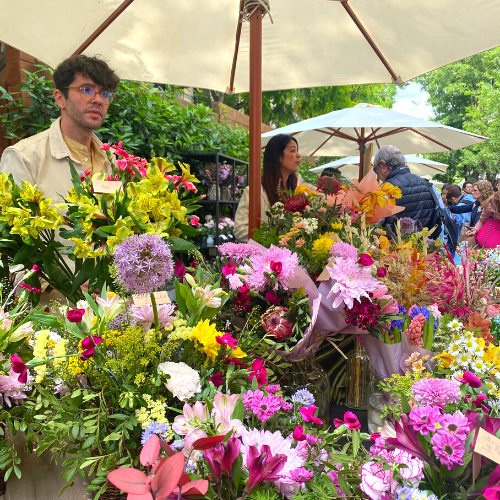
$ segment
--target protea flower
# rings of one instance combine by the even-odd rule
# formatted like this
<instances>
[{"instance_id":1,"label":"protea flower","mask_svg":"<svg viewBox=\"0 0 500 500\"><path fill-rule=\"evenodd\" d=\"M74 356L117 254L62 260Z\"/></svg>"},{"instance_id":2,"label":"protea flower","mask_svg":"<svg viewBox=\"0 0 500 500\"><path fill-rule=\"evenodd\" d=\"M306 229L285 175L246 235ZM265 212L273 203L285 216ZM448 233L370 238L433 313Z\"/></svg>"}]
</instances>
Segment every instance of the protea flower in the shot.
<instances>
[{"instance_id":1,"label":"protea flower","mask_svg":"<svg viewBox=\"0 0 500 500\"><path fill-rule=\"evenodd\" d=\"M293 213L298 212L303 214L304 210L309 204L305 195L306 194L299 194L290 197L284 205L284 211L292 212Z\"/></svg>"},{"instance_id":2,"label":"protea flower","mask_svg":"<svg viewBox=\"0 0 500 500\"><path fill-rule=\"evenodd\" d=\"M340 182L334 177L326 176L326 175L319 178L317 182L317 189L321 192L327 194L336 195L342 190L342 186Z\"/></svg>"},{"instance_id":3,"label":"protea flower","mask_svg":"<svg viewBox=\"0 0 500 500\"><path fill-rule=\"evenodd\" d=\"M286 319L284 316L288 311L287 307L279 306L271 306L264 314L261 319L261 324L266 333L273 336L277 339L289 338L292 334L293 323Z\"/></svg>"}]
</instances>

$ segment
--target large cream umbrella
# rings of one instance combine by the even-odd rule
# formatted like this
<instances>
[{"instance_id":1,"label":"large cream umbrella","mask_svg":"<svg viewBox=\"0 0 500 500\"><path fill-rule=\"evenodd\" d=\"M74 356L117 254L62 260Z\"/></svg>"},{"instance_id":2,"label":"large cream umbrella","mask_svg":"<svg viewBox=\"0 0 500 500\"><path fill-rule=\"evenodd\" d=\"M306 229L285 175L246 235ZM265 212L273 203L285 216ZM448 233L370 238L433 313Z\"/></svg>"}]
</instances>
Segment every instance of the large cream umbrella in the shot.
<instances>
[{"instance_id":1,"label":"large cream umbrella","mask_svg":"<svg viewBox=\"0 0 500 500\"><path fill-rule=\"evenodd\" d=\"M104 55L122 78L237 92L250 91L250 228L257 226L260 213L260 150L261 90L270 90L318 86L405 81L454 61L500 45L500 2L487 0L303 0L84 0L0 0L0 40L54 66L70 55L84 52ZM270 10L274 24L269 16L262 22L264 11Z\"/></svg>"}]
</instances>

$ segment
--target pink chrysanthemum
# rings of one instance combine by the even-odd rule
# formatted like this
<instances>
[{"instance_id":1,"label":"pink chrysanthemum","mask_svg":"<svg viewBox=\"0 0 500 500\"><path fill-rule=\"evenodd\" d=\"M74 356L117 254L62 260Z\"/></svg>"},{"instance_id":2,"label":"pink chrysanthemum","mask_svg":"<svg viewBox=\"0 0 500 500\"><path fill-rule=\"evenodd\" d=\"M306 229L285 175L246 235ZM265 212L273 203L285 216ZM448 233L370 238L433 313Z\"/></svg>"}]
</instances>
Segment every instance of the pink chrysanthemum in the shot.
<instances>
[{"instance_id":1,"label":"pink chrysanthemum","mask_svg":"<svg viewBox=\"0 0 500 500\"><path fill-rule=\"evenodd\" d=\"M277 289L280 284L286 291L288 288L288 282L294 275L294 270L298 263L298 255L285 248L279 248L273 245L262 253L256 254L250 257L252 272L246 278L250 288L256 291L261 292L270 287L270 278L265 276L264 273L273 273L276 277L273 289Z\"/></svg>"},{"instance_id":2,"label":"pink chrysanthemum","mask_svg":"<svg viewBox=\"0 0 500 500\"><path fill-rule=\"evenodd\" d=\"M356 298L359 302L362 297L370 298L368 293L377 289L380 283L371 274L370 267L365 267L358 265L356 261L352 259L337 258L335 263L331 267L327 267L329 273L331 278L336 281L327 297L338 294L334 301L332 306L334 309L345 303L348 307L352 309Z\"/></svg>"},{"instance_id":3,"label":"pink chrysanthemum","mask_svg":"<svg viewBox=\"0 0 500 500\"><path fill-rule=\"evenodd\" d=\"M449 433L441 434L436 433L431 440L432 447L435 454L442 464L447 466L449 470L453 470L458 465L464 465L463 457L465 453L464 441L454 435Z\"/></svg>"},{"instance_id":4,"label":"pink chrysanthemum","mask_svg":"<svg viewBox=\"0 0 500 500\"><path fill-rule=\"evenodd\" d=\"M446 405L450 403L454 404L459 402L461 398L461 394L459 384L453 380L443 379L421 379L413 384L412 389L412 393L416 401L420 404L434 406L438 404Z\"/></svg>"},{"instance_id":5,"label":"pink chrysanthemum","mask_svg":"<svg viewBox=\"0 0 500 500\"><path fill-rule=\"evenodd\" d=\"M23 393L24 384L18 381L17 376L0 375L0 406L1 408L4 404L12 408L12 403L20 405L27 396Z\"/></svg>"},{"instance_id":6,"label":"pink chrysanthemum","mask_svg":"<svg viewBox=\"0 0 500 500\"><path fill-rule=\"evenodd\" d=\"M246 258L261 252L260 248L256 246L243 243L235 243L229 242L218 246L218 250L220 254L224 256L234 260L236 264L242 263Z\"/></svg>"},{"instance_id":7,"label":"pink chrysanthemum","mask_svg":"<svg viewBox=\"0 0 500 500\"><path fill-rule=\"evenodd\" d=\"M303 483L311 481L312 477L314 476L314 472L307 469L303 467L291 470L289 474L290 478L297 482L301 485L303 485Z\"/></svg>"},{"instance_id":8,"label":"pink chrysanthemum","mask_svg":"<svg viewBox=\"0 0 500 500\"><path fill-rule=\"evenodd\" d=\"M357 249L353 246L347 243L343 242L337 242L332 245L330 249L330 253L333 257L345 259L352 259L357 260L358 256Z\"/></svg>"},{"instance_id":9,"label":"pink chrysanthemum","mask_svg":"<svg viewBox=\"0 0 500 500\"><path fill-rule=\"evenodd\" d=\"M424 436L431 432L436 432L436 425L440 420L440 411L438 407L426 406L422 408L418 407L412 409L409 415L409 423L414 429L419 432Z\"/></svg>"},{"instance_id":10,"label":"pink chrysanthemum","mask_svg":"<svg viewBox=\"0 0 500 500\"><path fill-rule=\"evenodd\" d=\"M253 413L257 416L257 418L263 422L266 422L267 420L281 409L281 402L279 397L273 396L267 396L260 398L254 398L251 404L251 409Z\"/></svg>"},{"instance_id":11,"label":"pink chrysanthemum","mask_svg":"<svg viewBox=\"0 0 500 500\"><path fill-rule=\"evenodd\" d=\"M438 434L446 434L448 433L456 436L459 440L465 441L468 434L471 430L471 426L468 419L459 411L456 411L453 415L449 414L446 414L441 417L440 423L441 427L437 431Z\"/></svg>"}]
</instances>

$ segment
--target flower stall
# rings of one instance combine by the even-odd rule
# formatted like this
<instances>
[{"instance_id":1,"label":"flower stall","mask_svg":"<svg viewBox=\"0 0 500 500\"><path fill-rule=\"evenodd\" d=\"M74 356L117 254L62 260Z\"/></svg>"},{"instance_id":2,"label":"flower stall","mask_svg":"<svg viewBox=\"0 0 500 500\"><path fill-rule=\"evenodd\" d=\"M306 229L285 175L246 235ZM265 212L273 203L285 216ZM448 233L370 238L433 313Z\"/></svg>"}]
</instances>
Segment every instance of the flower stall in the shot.
<instances>
[{"instance_id":1,"label":"flower stall","mask_svg":"<svg viewBox=\"0 0 500 500\"><path fill-rule=\"evenodd\" d=\"M187 164L173 165L158 157L149 162L129 155L120 144L112 147L119 158L109 179L72 176L74 185L62 205L55 205L32 185L15 186L12 177L3 174L0 190L2 278L0 282L0 471L4 482L23 481L23 463L13 438L23 437L27 451L52 458L62 465L66 490L81 475L94 498L252 500L355 498L377 500L499 498L500 482L497 447L500 428L499 311L494 292L500 268L498 251L461 249L461 266L456 266L447 249L429 230L417 231L410 219L401 219L392 231L379 225L381 219L402 210L394 204L401 192L388 184L378 185L370 175L352 187L322 176L315 187L299 186L286 202L273 205L266 225L247 244L220 243L217 257L208 262L190 240L199 233L197 180ZM329 419L329 376L317 361L325 345L338 352L347 337L369 358L370 381L351 370L349 391L362 389L367 398L370 434L362 431L362 423L353 411L345 411L342 418ZM60 298L39 306L47 285L61 292ZM175 289L175 302L166 290Z\"/></svg>"}]
</instances>

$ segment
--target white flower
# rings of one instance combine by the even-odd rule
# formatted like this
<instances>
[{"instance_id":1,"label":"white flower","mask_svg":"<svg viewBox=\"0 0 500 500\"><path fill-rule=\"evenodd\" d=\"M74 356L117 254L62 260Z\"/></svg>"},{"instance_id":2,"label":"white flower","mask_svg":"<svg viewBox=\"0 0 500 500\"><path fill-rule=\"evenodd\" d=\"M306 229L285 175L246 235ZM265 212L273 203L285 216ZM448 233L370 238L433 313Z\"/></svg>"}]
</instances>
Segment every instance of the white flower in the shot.
<instances>
[{"instance_id":1,"label":"white flower","mask_svg":"<svg viewBox=\"0 0 500 500\"><path fill-rule=\"evenodd\" d=\"M463 324L457 320L454 320L447 324L448 328L449 328L453 330L457 330L463 327Z\"/></svg>"},{"instance_id":2,"label":"white flower","mask_svg":"<svg viewBox=\"0 0 500 500\"><path fill-rule=\"evenodd\" d=\"M82 318L82 321L86 326L89 330L93 327L95 315L92 309L86 300L81 300L77 302L77 308L86 310Z\"/></svg>"},{"instance_id":3,"label":"white flower","mask_svg":"<svg viewBox=\"0 0 500 500\"><path fill-rule=\"evenodd\" d=\"M165 385L170 392L181 401L186 401L201 391L200 377L198 372L183 362L178 363L170 362L165 362L158 365L158 371L162 373L170 375L170 378Z\"/></svg>"},{"instance_id":4,"label":"white flower","mask_svg":"<svg viewBox=\"0 0 500 500\"><path fill-rule=\"evenodd\" d=\"M115 317L123 311L124 307L124 301L120 300L119 296L113 293L109 293L105 299L98 297L96 298L96 302L101 306L103 310L102 319L111 321Z\"/></svg>"}]
</instances>

